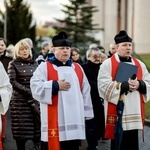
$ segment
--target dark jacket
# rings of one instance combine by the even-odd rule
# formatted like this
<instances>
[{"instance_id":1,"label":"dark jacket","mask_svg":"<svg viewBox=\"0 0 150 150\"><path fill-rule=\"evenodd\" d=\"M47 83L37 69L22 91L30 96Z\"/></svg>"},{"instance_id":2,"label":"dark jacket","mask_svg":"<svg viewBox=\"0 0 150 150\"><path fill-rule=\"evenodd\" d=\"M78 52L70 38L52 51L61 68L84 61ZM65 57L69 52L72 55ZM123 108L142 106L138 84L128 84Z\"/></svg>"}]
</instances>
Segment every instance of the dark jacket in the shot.
<instances>
[{"instance_id":1,"label":"dark jacket","mask_svg":"<svg viewBox=\"0 0 150 150\"><path fill-rule=\"evenodd\" d=\"M99 70L100 64L95 64L88 60L87 62L81 65L86 75L88 80L91 87L91 93L92 103L94 108L98 106L96 105L99 104L100 99L98 91L97 82L97 78Z\"/></svg>"},{"instance_id":2,"label":"dark jacket","mask_svg":"<svg viewBox=\"0 0 150 150\"><path fill-rule=\"evenodd\" d=\"M34 60L36 60L37 59L39 54L33 49L35 48L31 48L33 59Z\"/></svg>"},{"instance_id":3,"label":"dark jacket","mask_svg":"<svg viewBox=\"0 0 150 150\"><path fill-rule=\"evenodd\" d=\"M108 58L112 57L113 54L109 51L107 57L108 55Z\"/></svg>"},{"instance_id":4,"label":"dark jacket","mask_svg":"<svg viewBox=\"0 0 150 150\"><path fill-rule=\"evenodd\" d=\"M6 50L5 50L3 55L1 57L0 55L0 60L2 63L4 67L6 72L7 72L9 62L13 59L11 58L6 56Z\"/></svg>"},{"instance_id":5,"label":"dark jacket","mask_svg":"<svg viewBox=\"0 0 150 150\"><path fill-rule=\"evenodd\" d=\"M83 62L81 58L78 59L80 60L74 61L73 59L73 62L79 63L81 66L83 63Z\"/></svg>"},{"instance_id":6,"label":"dark jacket","mask_svg":"<svg viewBox=\"0 0 150 150\"><path fill-rule=\"evenodd\" d=\"M100 64L96 64L92 62L89 59L87 62L81 65L86 75L88 80L91 87L91 97L93 106L94 116L94 117L96 121L97 130L96 133L97 131L97 136L98 138L103 137L104 133L104 114L103 99L101 98L100 97L98 92L97 81L98 74L100 66Z\"/></svg>"},{"instance_id":7,"label":"dark jacket","mask_svg":"<svg viewBox=\"0 0 150 150\"><path fill-rule=\"evenodd\" d=\"M32 139L40 136L40 129L35 127L36 121L35 123L32 111L31 106L28 102L28 100L32 100L33 99L30 88L30 79L32 76L37 66L37 64L35 61L31 60L24 60L21 58L17 58L16 60L12 60L9 65L8 70L8 74L10 78L10 81L13 87L13 93L10 104L11 115L12 127L12 131L14 139L18 140L23 139Z\"/></svg>"}]
</instances>

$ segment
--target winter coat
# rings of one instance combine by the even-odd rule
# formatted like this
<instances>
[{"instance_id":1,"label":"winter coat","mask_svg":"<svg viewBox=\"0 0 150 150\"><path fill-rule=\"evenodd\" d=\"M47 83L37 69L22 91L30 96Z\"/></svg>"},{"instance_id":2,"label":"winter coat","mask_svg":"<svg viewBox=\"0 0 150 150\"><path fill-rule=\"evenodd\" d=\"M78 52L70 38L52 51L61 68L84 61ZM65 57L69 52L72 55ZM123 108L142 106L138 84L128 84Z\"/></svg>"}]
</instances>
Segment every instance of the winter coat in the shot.
<instances>
[{"instance_id":1,"label":"winter coat","mask_svg":"<svg viewBox=\"0 0 150 150\"><path fill-rule=\"evenodd\" d=\"M32 111L31 106L28 102L28 100L32 100L33 99L30 88L30 79L32 76L37 66L37 64L35 61L31 60L23 60L22 58L18 58L16 59L11 61L8 67L8 74L10 78L10 81L13 87L13 93L10 104L11 115L12 127L12 132L14 139L18 140L25 139L29 139L38 138L40 135L40 129L35 126L36 125L36 121L35 123L33 115Z\"/></svg>"},{"instance_id":2,"label":"winter coat","mask_svg":"<svg viewBox=\"0 0 150 150\"><path fill-rule=\"evenodd\" d=\"M0 55L0 60L2 63L4 67L6 72L7 72L9 62L13 59L10 57L6 56L6 50L5 50L3 55L1 57Z\"/></svg>"},{"instance_id":3,"label":"winter coat","mask_svg":"<svg viewBox=\"0 0 150 150\"><path fill-rule=\"evenodd\" d=\"M101 64L96 64L92 62L89 59L86 63L82 64L82 67L86 75L91 87L91 95L93 107L94 115L94 117L96 121L97 131L96 129L97 136L98 138L102 137L103 139L104 133L104 126L105 128L104 119L104 114L103 99L99 96L97 82L98 72Z\"/></svg>"}]
</instances>

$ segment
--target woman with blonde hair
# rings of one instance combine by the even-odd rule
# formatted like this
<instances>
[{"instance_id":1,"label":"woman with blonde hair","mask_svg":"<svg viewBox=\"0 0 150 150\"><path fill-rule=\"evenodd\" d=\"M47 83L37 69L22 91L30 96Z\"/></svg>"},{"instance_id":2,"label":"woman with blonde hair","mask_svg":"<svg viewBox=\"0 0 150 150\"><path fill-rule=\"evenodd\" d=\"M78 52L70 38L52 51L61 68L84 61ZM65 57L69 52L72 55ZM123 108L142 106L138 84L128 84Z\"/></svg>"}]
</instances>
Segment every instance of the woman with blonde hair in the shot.
<instances>
[{"instance_id":1,"label":"woman with blonde hair","mask_svg":"<svg viewBox=\"0 0 150 150\"><path fill-rule=\"evenodd\" d=\"M39 122L36 122L35 117L33 111L33 107L37 106L37 102L33 99L30 88L30 79L32 76L37 66L37 64L32 58L32 52L30 47L26 41L25 40L21 40L15 45L14 50L14 60L13 60L9 63L8 70L8 74L10 78L10 81L13 87L13 93L10 104L11 116L12 125L11 123L13 138L16 140L17 150L25 150L25 145L28 140L32 140L33 141L35 146L35 150L40 150L40 126L37 126Z\"/></svg>"}]
</instances>

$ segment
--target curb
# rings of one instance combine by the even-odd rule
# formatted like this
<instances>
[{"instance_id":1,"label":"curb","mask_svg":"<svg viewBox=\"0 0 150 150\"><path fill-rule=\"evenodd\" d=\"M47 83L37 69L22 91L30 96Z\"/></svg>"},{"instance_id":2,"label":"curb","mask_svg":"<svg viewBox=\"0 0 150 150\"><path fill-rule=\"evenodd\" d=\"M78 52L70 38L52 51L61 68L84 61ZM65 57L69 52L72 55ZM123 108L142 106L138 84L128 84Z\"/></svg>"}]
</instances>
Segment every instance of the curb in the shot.
<instances>
[{"instance_id":1,"label":"curb","mask_svg":"<svg viewBox=\"0 0 150 150\"><path fill-rule=\"evenodd\" d=\"M144 123L146 126L150 126L150 120L149 119L145 119Z\"/></svg>"}]
</instances>

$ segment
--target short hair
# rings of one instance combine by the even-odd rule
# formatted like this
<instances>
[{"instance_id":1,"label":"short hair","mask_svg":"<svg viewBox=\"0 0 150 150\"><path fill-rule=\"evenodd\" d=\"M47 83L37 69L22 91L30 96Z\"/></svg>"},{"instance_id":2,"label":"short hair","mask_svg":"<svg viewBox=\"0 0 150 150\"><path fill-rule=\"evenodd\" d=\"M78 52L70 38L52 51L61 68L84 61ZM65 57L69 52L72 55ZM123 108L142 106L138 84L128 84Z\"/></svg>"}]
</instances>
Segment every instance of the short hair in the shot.
<instances>
[{"instance_id":1,"label":"short hair","mask_svg":"<svg viewBox=\"0 0 150 150\"><path fill-rule=\"evenodd\" d=\"M93 43L89 45L89 49L93 48L97 48L98 45L94 43Z\"/></svg>"},{"instance_id":2,"label":"short hair","mask_svg":"<svg viewBox=\"0 0 150 150\"><path fill-rule=\"evenodd\" d=\"M111 49L113 47L111 46L117 45L115 43L111 43L110 46Z\"/></svg>"},{"instance_id":3,"label":"short hair","mask_svg":"<svg viewBox=\"0 0 150 150\"><path fill-rule=\"evenodd\" d=\"M17 43L16 44L14 48L14 59L15 59L20 56L19 53L20 48L25 47L27 47L29 50L29 55L32 59L32 52L30 47L28 43L23 39L21 40Z\"/></svg>"},{"instance_id":4,"label":"short hair","mask_svg":"<svg viewBox=\"0 0 150 150\"><path fill-rule=\"evenodd\" d=\"M99 45L99 46L96 47L100 49L101 50L102 49L106 50L105 49L104 47Z\"/></svg>"},{"instance_id":5,"label":"short hair","mask_svg":"<svg viewBox=\"0 0 150 150\"><path fill-rule=\"evenodd\" d=\"M25 38L22 40L25 40L32 49L33 47L33 41L29 38Z\"/></svg>"},{"instance_id":6,"label":"short hair","mask_svg":"<svg viewBox=\"0 0 150 150\"><path fill-rule=\"evenodd\" d=\"M43 41L41 44L41 48L44 49L44 47L49 45L49 41Z\"/></svg>"},{"instance_id":7,"label":"short hair","mask_svg":"<svg viewBox=\"0 0 150 150\"><path fill-rule=\"evenodd\" d=\"M11 44L7 46L9 47L6 48L6 56L11 57L13 57L14 53L13 55L14 51L14 46L15 45Z\"/></svg>"},{"instance_id":8,"label":"short hair","mask_svg":"<svg viewBox=\"0 0 150 150\"><path fill-rule=\"evenodd\" d=\"M87 50L86 55L87 58L91 55L92 51L99 51L101 50L95 47L94 49L94 47L92 48Z\"/></svg>"}]
</instances>

